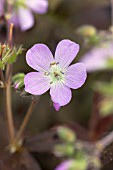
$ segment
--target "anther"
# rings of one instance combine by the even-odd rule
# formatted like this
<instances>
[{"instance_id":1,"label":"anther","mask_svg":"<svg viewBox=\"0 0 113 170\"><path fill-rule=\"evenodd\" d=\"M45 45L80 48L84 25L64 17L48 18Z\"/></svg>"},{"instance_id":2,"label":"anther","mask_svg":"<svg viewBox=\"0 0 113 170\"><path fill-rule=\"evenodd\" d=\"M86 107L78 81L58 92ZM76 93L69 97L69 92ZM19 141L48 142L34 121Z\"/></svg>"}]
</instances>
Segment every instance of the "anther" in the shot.
<instances>
[{"instance_id":1,"label":"anther","mask_svg":"<svg viewBox=\"0 0 113 170\"><path fill-rule=\"evenodd\" d=\"M49 65L51 66L56 64L56 62L55 62L54 62Z\"/></svg>"},{"instance_id":2,"label":"anther","mask_svg":"<svg viewBox=\"0 0 113 170\"><path fill-rule=\"evenodd\" d=\"M60 72L61 74L65 74L61 71Z\"/></svg>"},{"instance_id":3,"label":"anther","mask_svg":"<svg viewBox=\"0 0 113 170\"><path fill-rule=\"evenodd\" d=\"M45 72L44 74L45 76L49 76L50 73L49 72Z\"/></svg>"}]
</instances>

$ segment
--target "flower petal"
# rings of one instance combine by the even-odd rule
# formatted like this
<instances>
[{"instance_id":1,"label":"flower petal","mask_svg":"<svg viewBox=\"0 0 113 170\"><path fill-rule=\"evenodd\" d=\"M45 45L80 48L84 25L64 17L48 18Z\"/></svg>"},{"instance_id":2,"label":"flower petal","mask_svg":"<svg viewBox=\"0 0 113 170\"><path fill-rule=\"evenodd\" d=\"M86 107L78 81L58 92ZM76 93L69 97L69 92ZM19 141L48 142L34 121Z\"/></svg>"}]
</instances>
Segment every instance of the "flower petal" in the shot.
<instances>
[{"instance_id":1,"label":"flower petal","mask_svg":"<svg viewBox=\"0 0 113 170\"><path fill-rule=\"evenodd\" d=\"M19 27L19 23L20 25L19 20L19 19L17 11L14 10L12 13L12 15L9 21L10 23L14 23L14 25L15 27Z\"/></svg>"},{"instance_id":2,"label":"flower petal","mask_svg":"<svg viewBox=\"0 0 113 170\"><path fill-rule=\"evenodd\" d=\"M79 45L74 42L73 42L69 40L62 40L62 42L61 40L57 46L55 54L55 58L56 62L59 62L59 64L61 67L63 69L67 68L74 59L76 56L79 50Z\"/></svg>"},{"instance_id":3,"label":"flower petal","mask_svg":"<svg viewBox=\"0 0 113 170\"><path fill-rule=\"evenodd\" d=\"M31 94L36 95L40 95L44 93L49 90L50 86L49 80L46 76L45 77L43 73L35 72L30 72L32 73L27 73L29 74L25 75L24 81L25 87L25 91Z\"/></svg>"},{"instance_id":4,"label":"flower petal","mask_svg":"<svg viewBox=\"0 0 113 170\"><path fill-rule=\"evenodd\" d=\"M70 88L69 88L62 83L57 83L57 84L52 86L50 89L50 94L53 102L59 104L59 106L63 106L69 103L71 99L72 95Z\"/></svg>"},{"instance_id":5,"label":"flower petal","mask_svg":"<svg viewBox=\"0 0 113 170\"><path fill-rule=\"evenodd\" d=\"M46 13L48 8L48 1L46 0L26 0L26 5L30 8L35 12L41 14Z\"/></svg>"},{"instance_id":6,"label":"flower petal","mask_svg":"<svg viewBox=\"0 0 113 170\"><path fill-rule=\"evenodd\" d=\"M74 164L74 160L67 160L63 162L58 165L55 169L56 170L68 170L72 168L70 167Z\"/></svg>"},{"instance_id":7,"label":"flower petal","mask_svg":"<svg viewBox=\"0 0 113 170\"><path fill-rule=\"evenodd\" d=\"M56 111L59 111L61 107L60 107L58 103L53 103L53 107L54 107Z\"/></svg>"},{"instance_id":8,"label":"flower petal","mask_svg":"<svg viewBox=\"0 0 113 170\"><path fill-rule=\"evenodd\" d=\"M66 72L65 75L66 75L65 84L66 85L70 88L75 89L76 89L82 86L84 83L86 79L87 75L85 65L82 63L76 63L78 64L74 64L70 66L69 67Z\"/></svg>"},{"instance_id":9,"label":"flower petal","mask_svg":"<svg viewBox=\"0 0 113 170\"><path fill-rule=\"evenodd\" d=\"M105 43L101 44L101 46L93 48L93 49L89 51L81 57L80 62L84 63L86 67L86 69L88 72L92 72L107 69L105 68L109 68L108 65L108 63L107 63L109 60L110 58L110 60L113 59L113 43L111 42L107 43Z\"/></svg>"},{"instance_id":10,"label":"flower petal","mask_svg":"<svg viewBox=\"0 0 113 170\"><path fill-rule=\"evenodd\" d=\"M45 71L49 70L50 66L50 65L53 61L54 60L51 52L47 46L43 44L38 44L34 45L31 49L29 49L26 55L26 60L29 66L38 71Z\"/></svg>"},{"instance_id":11,"label":"flower petal","mask_svg":"<svg viewBox=\"0 0 113 170\"><path fill-rule=\"evenodd\" d=\"M31 11L29 9L21 7L19 7L18 10L18 18L20 27L22 31L25 31L31 28L34 24L34 18Z\"/></svg>"}]
</instances>

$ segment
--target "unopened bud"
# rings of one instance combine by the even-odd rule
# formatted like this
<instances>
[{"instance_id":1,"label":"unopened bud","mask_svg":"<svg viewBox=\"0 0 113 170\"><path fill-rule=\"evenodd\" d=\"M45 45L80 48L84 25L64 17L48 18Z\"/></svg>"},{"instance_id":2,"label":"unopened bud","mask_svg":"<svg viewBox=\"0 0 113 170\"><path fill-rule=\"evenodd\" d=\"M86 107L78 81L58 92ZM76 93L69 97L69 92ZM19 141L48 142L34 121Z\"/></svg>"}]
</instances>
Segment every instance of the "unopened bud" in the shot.
<instances>
[{"instance_id":1,"label":"unopened bud","mask_svg":"<svg viewBox=\"0 0 113 170\"><path fill-rule=\"evenodd\" d=\"M65 127L59 127L57 132L58 132L59 137L63 140L67 142L75 142L76 138L76 136L74 132L70 129Z\"/></svg>"}]
</instances>

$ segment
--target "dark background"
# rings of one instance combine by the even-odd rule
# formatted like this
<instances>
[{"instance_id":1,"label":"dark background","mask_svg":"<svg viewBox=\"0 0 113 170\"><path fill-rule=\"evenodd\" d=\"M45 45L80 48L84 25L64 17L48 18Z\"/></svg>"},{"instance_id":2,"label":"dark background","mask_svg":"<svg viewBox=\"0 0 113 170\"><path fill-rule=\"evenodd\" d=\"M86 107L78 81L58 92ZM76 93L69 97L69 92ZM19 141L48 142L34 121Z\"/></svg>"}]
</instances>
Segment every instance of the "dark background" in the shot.
<instances>
[{"instance_id":1,"label":"dark background","mask_svg":"<svg viewBox=\"0 0 113 170\"><path fill-rule=\"evenodd\" d=\"M47 13L43 15L39 15L35 14L35 24L33 28L25 32L21 32L20 30L15 28L14 33L14 42L17 44L22 44L25 49L22 55L18 57L17 61L14 65L13 70L13 74L20 72L24 72L25 74L30 71L34 71L27 65L25 58L26 51L33 45L37 43L44 43L49 46L49 47L54 54L55 48L58 42L63 39L69 39L76 42L80 44L81 49L77 57L74 62L78 61L84 51L82 42L80 37L76 33L76 29L83 25L87 25L91 24L95 26L98 30L106 30L111 24L111 7L110 0L49 0L49 9ZM27 128L27 134L34 135L38 133L51 128L59 124L63 124L71 122L76 122L88 130L89 126L89 121L92 113L93 95L92 86L95 81L101 77L105 77L104 73L100 73L97 75L93 74L88 74L87 81L81 88L77 90L73 90L73 97L70 103L64 107L62 107L58 113L53 108L49 93L42 95L40 99L34 114L31 119ZM19 96L19 93L17 93L13 89L13 97L12 101L16 127L18 127L25 114L30 102L30 98L23 98ZM3 107L4 104L3 99L3 95L0 99L1 107L1 114L4 112ZM113 163L112 165L106 165L105 170L112 170ZM0 30L4 32L4 36L5 34L4 27ZM0 36L4 42L3 35ZM1 120L1 124L4 124L4 121ZM1 127L0 132L1 130L1 134L3 130ZM2 90L0 90L0 91L2 95Z\"/></svg>"}]
</instances>

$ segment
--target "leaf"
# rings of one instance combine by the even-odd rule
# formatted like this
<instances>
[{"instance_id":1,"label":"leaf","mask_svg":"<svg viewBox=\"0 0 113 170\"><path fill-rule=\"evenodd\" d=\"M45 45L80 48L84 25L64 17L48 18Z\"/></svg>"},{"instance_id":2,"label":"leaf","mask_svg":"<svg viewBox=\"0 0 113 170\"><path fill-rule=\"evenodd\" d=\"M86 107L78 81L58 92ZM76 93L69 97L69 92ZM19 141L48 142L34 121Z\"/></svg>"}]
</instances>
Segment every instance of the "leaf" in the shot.
<instances>
[{"instance_id":1,"label":"leaf","mask_svg":"<svg viewBox=\"0 0 113 170\"><path fill-rule=\"evenodd\" d=\"M8 63L11 64L15 62L19 54L20 55L23 51L23 49L21 45L19 48L15 47L12 49L12 54L10 54L10 57L8 59Z\"/></svg>"},{"instance_id":2,"label":"leaf","mask_svg":"<svg viewBox=\"0 0 113 170\"><path fill-rule=\"evenodd\" d=\"M5 66L4 65L1 60L0 63L0 69L4 70Z\"/></svg>"}]
</instances>

